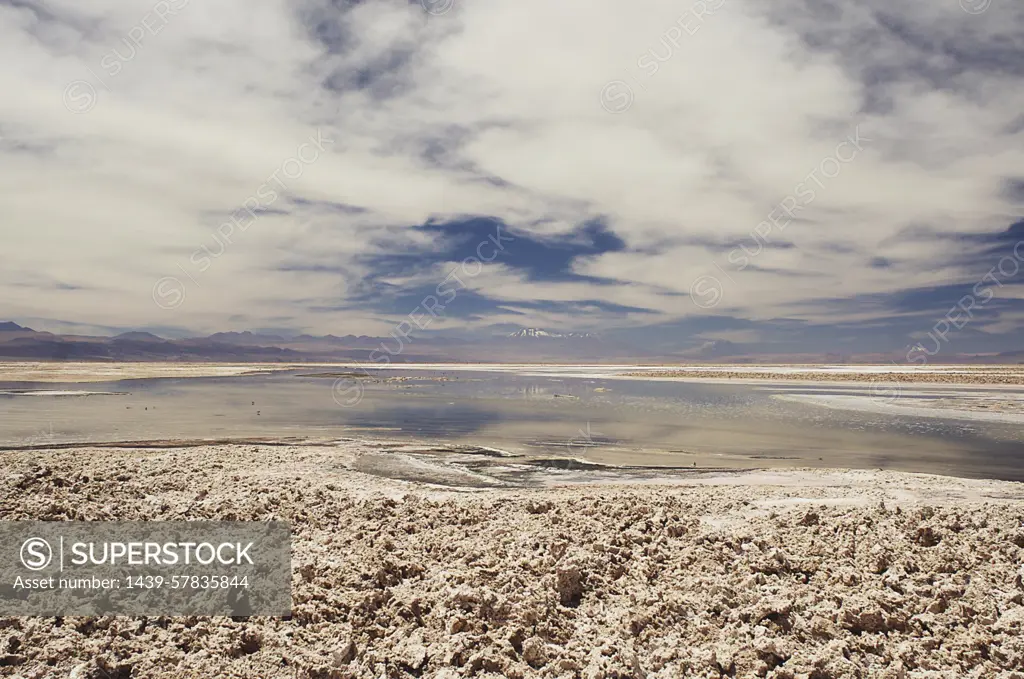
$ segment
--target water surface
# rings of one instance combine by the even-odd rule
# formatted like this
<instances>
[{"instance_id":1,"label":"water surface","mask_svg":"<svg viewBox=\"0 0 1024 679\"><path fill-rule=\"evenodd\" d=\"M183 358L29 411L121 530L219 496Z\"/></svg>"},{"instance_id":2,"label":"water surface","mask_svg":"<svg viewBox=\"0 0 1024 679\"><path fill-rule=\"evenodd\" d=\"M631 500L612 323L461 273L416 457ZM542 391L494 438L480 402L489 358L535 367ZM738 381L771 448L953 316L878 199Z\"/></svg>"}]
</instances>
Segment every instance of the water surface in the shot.
<instances>
[{"instance_id":1,"label":"water surface","mask_svg":"<svg viewBox=\"0 0 1024 679\"><path fill-rule=\"evenodd\" d=\"M582 465L619 465L689 469L806 466L878 468L956 475L1024 480L1024 427L1018 424L843 410L777 398L785 394L869 394L869 385L727 384L612 379L598 374L571 375L571 371L382 370L363 382L358 404L336 396L355 382L343 381L337 390L334 377L310 377L328 372L321 368L241 377L131 380L83 385L63 384L0 383L0 429L0 447L106 441L308 437L325 438L360 437L476 446L555 466L571 459ZM85 396L20 394L11 392L46 389L52 392L112 392ZM935 398L950 391L949 387L922 388L914 398ZM431 454L444 455L443 447Z\"/></svg>"}]
</instances>

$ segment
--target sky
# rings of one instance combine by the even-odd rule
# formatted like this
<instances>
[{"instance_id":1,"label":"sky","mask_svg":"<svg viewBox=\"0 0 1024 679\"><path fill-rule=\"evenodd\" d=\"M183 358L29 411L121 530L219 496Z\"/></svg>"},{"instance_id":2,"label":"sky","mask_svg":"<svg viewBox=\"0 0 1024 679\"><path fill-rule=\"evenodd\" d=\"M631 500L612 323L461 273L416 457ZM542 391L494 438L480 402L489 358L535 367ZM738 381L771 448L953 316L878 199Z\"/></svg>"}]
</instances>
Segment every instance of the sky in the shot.
<instances>
[{"instance_id":1,"label":"sky","mask_svg":"<svg viewBox=\"0 0 1024 679\"><path fill-rule=\"evenodd\" d=\"M524 327L591 333L676 348L720 339L762 351L868 352L937 346L957 352L1024 350L1024 15L1024 4L1013 0L636 0L260 0L0 0L0 53L11 66L0 71L0 209L4 262L0 270L0 318L51 331L110 333L137 328L179 337L229 330L384 335L413 315L426 333L480 338Z\"/></svg>"}]
</instances>

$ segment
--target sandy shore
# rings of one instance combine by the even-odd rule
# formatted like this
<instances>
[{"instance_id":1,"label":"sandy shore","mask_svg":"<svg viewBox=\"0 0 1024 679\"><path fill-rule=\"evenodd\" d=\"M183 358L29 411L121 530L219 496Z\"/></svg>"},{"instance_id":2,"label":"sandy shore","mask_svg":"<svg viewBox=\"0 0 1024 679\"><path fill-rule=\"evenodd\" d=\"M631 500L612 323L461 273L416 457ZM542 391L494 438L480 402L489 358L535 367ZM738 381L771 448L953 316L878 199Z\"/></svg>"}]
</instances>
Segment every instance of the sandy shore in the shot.
<instances>
[{"instance_id":1,"label":"sandy shore","mask_svg":"<svg viewBox=\"0 0 1024 679\"><path fill-rule=\"evenodd\" d=\"M0 675L27 677L372 677L803 677L992 677L1024 666L1021 559L1024 542L1024 484L877 472L785 472L705 475L653 484L459 490L395 481L355 471L364 455L380 455L382 449L354 441L328 445L233 445L162 449L84 449L5 452L0 469L0 518L7 520L214 519L289 520L293 528L293 616L289 618L0 618Z\"/></svg>"}]
</instances>

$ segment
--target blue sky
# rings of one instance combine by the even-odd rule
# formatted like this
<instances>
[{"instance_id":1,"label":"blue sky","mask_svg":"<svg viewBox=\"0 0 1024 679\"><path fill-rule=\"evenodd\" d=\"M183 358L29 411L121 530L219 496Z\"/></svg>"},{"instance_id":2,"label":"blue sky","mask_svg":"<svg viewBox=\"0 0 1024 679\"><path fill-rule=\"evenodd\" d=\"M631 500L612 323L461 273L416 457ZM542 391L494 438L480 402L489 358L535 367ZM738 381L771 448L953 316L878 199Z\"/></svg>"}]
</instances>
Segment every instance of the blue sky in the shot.
<instances>
[{"instance_id":1,"label":"blue sky","mask_svg":"<svg viewBox=\"0 0 1024 679\"><path fill-rule=\"evenodd\" d=\"M1024 280L1024 4L1007 0L783 0L615 1L453 0L296 1L192 0L0 0L0 51L15 68L5 69L0 114L0 165L5 263L0 272L0 317L52 331L107 332L143 328L180 336L230 330L385 335L456 272L458 287L429 331L477 338L523 326L587 332L671 349L726 339L755 351L899 351L925 341L955 308L955 329L944 333L944 351L1023 350Z\"/></svg>"}]
</instances>

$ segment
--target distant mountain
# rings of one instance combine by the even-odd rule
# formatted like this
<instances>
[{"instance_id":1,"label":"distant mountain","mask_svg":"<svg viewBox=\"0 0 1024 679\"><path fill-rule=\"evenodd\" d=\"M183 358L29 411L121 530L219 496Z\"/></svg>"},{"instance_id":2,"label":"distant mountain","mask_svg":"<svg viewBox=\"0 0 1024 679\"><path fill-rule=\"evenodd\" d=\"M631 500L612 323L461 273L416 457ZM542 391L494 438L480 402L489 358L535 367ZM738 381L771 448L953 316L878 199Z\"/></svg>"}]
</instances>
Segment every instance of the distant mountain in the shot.
<instances>
[{"instance_id":1,"label":"distant mountain","mask_svg":"<svg viewBox=\"0 0 1024 679\"><path fill-rule=\"evenodd\" d=\"M300 335L292 337L246 332L223 332L204 337L166 339L149 332L129 331L111 337L55 334L35 331L12 322L0 322L0 360L189 361L246 362L356 362L369 366L386 362L393 364L422 362L593 363L611 362L635 365L724 363L905 364L905 356L893 354L784 354L752 353L749 346L718 339L680 350L668 345L632 344L581 332L558 333L538 328L495 327L491 330L508 334L471 337L412 332L375 337L371 336ZM999 354L953 354L942 357L941 363L1024 363L1024 351L1012 351Z\"/></svg>"},{"instance_id":2,"label":"distant mountain","mask_svg":"<svg viewBox=\"0 0 1024 679\"><path fill-rule=\"evenodd\" d=\"M705 342L700 346L682 351L678 355L682 357L694 359L704 359L719 358L727 356L737 356L743 353L734 343L726 340L710 340Z\"/></svg>"},{"instance_id":3,"label":"distant mountain","mask_svg":"<svg viewBox=\"0 0 1024 679\"><path fill-rule=\"evenodd\" d=\"M148 341L166 342L167 340L149 332L135 331L118 334L110 339L115 340Z\"/></svg>"},{"instance_id":4,"label":"distant mountain","mask_svg":"<svg viewBox=\"0 0 1024 679\"><path fill-rule=\"evenodd\" d=\"M578 333L572 332L563 334L550 332L537 328L523 328L506 336L511 339L575 339L597 339L597 336L590 333Z\"/></svg>"},{"instance_id":5,"label":"distant mountain","mask_svg":"<svg viewBox=\"0 0 1024 679\"><path fill-rule=\"evenodd\" d=\"M19 325L13 322L0 322L0 343L4 344L18 340L47 337L53 337L48 333L40 333L30 328Z\"/></svg>"},{"instance_id":6,"label":"distant mountain","mask_svg":"<svg viewBox=\"0 0 1024 679\"><path fill-rule=\"evenodd\" d=\"M524 328L508 335L508 338L519 339L557 338L562 336L535 328Z\"/></svg>"},{"instance_id":7,"label":"distant mountain","mask_svg":"<svg viewBox=\"0 0 1024 679\"><path fill-rule=\"evenodd\" d=\"M299 362L310 359L302 353L279 347L250 347L201 341L197 342L186 340L152 340L118 339L102 337L69 337L40 335L36 337L23 337L0 343L0 359L50 360L157 361L218 361L222 362L279 361Z\"/></svg>"},{"instance_id":8,"label":"distant mountain","mask_svg":"<svg viewBox=\"0 0 1024 679\"><path fill-rule=\"evenodd\" d=\"M235 344L261 346L275 346L288 341L285 337L274 335L267 335L255 334L249 331L242 332L226 332L216 333L207 337L209 341Z\"/></svg>"}]
</instances>

